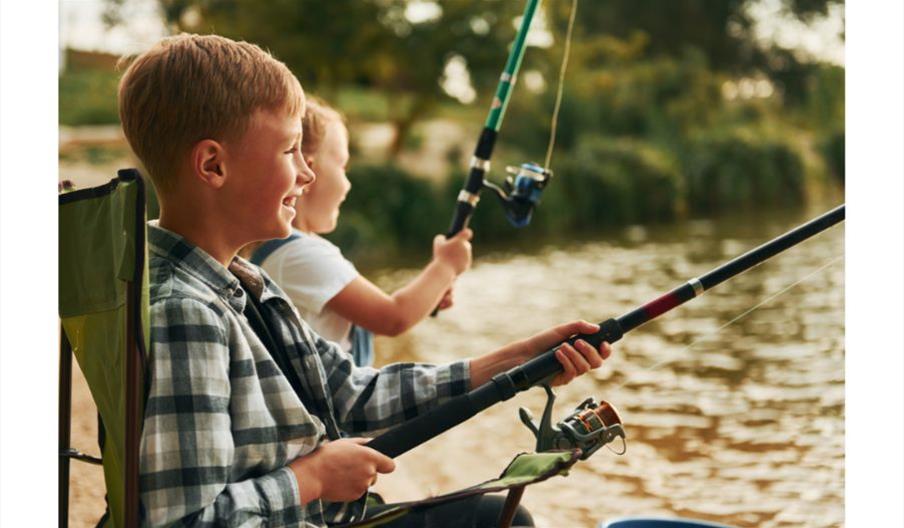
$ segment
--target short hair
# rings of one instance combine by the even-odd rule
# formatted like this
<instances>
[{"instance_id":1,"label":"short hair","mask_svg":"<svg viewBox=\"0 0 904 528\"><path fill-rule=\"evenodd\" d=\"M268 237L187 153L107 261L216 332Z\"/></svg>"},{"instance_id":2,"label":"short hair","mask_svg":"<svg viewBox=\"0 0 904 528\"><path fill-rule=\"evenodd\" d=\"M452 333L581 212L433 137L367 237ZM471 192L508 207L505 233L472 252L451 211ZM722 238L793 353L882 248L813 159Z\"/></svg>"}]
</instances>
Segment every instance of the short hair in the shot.
<instances>
[{"instance_id":1,"label":"short hair","mask_svg":"<svg viewBox=\"0 0 904 528\"><path fill-rule=\"evenodd\" d=\"M254 113L259 110L283 111L292 116L300 115L304 107L304 94L299 81L286 66L256 45L215 35L183 34L163 39L133 60L123 75L119 85L119 112L125 137L147 171L158 190L172 189L174 171L180 158L186 154L194 144L204 139L220 140L239 137L245 132Z\"/></svg>"},{"instance_id":2,"label":"short hair","mask_svg":"<svg viewBox=\"0 0 904 528\"><path fill-rule=\"evenodd\" d=\"M335 122L345 125L346 121L343 115L323 100L314 96L309 96L306 101L305 112L302 122L302 143L301 147L303 155L310 156L314 155L319 148L323 140L328 125Z\"/></svg>"}]
</instances>

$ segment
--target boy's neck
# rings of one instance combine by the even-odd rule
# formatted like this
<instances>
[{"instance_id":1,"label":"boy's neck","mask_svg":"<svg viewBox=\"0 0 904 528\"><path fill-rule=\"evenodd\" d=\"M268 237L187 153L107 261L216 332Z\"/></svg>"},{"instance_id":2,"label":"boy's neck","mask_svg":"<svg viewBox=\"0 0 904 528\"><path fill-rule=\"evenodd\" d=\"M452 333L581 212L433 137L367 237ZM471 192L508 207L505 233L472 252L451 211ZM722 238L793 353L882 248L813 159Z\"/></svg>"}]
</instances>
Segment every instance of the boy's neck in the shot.
<instances>
[{"instance_id":1,"label":"boy's neck","mask_svg":"<svg viewBox=\"0 0 904 528\"><path fill-rule=\"evenodd\" d=\"M162 209L160 215L159 226L181 236L191 243L207 253L227 269L242 246L237 247L226 238L226 234L222 229L210 228L215 226L206 225L204 218L188 217Z\"/></svg>"}]
</instances>

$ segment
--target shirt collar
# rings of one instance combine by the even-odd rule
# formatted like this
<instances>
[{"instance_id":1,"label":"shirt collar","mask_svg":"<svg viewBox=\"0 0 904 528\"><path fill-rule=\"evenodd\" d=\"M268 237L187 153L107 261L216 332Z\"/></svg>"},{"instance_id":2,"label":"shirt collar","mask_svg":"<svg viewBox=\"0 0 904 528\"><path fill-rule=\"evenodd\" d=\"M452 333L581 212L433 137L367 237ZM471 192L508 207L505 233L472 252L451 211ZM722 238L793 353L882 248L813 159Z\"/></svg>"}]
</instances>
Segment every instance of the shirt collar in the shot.
<instances>
[{"instance_id":1,"label":"shirt collar","mask_svg":"<svg viewBox=\"0 0 904 528\"><path fill-rule=\"evenodd\" d=\"M176 233L161 227L156 219L148 223L148 238L149 248L155 255L171 261L185 271L208 285L241 313L244 309L246 300L239 278L247 285L252 294L259 298L262 303L279 295L278 289L267 277L262 274L259 268L240 257L234 257L228 269L206 252Z\"/></svg>"}]
</instances>

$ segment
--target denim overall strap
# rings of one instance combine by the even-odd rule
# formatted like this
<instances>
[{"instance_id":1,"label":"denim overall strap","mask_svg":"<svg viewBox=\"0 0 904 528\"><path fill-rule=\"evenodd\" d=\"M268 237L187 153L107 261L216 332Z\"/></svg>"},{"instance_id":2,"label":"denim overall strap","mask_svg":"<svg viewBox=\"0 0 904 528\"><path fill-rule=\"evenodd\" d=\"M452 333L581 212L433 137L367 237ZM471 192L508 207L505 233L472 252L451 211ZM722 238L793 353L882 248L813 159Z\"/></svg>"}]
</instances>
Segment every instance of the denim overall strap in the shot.
<instances>
[{"instance_id":1,"label":"denim overall strap","mask_svg":"<svg viewBox=\"0 0 904 528\"><path fill-rule=\"evenodd\" d=\"M373 340L374 334L370 331L362 327L353 324L350 330L349 337L351 344L351 349L350 351L357 366L372 366L374 362L374 347Z\"/></svg>"},{"instance_id":2,"label":"denim overall strap","mask_svg":"<svg viewBox=\"0 0 904 528\"><path fill-rule=\"evenodd\" d=\"M260 266L271 254L284 245L301 237L299 234L293 231L290 236L284 239L273 239L266 242L256 249L249 260L254 264Z\"/></svg>"}]
</instances>

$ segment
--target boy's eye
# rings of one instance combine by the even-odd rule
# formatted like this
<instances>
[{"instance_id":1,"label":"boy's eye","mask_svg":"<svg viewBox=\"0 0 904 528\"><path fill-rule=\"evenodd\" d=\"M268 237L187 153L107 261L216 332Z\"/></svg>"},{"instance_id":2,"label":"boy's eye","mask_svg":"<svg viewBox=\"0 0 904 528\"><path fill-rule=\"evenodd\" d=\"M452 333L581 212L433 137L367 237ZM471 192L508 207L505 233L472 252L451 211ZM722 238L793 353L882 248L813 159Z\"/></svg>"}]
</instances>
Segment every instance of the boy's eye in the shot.
<instances>
[{"instance_id":1,"label":"boy's eye","mask_svg":"<svg viewBox=\"0 0 904 528\"><path fill-rule=\"evenodd\" d=\"M293 146L292 148L287 151L285 151L285 154L293 154L298 151L298 147L297 146Z\"/></svg>"}]
</instances>

